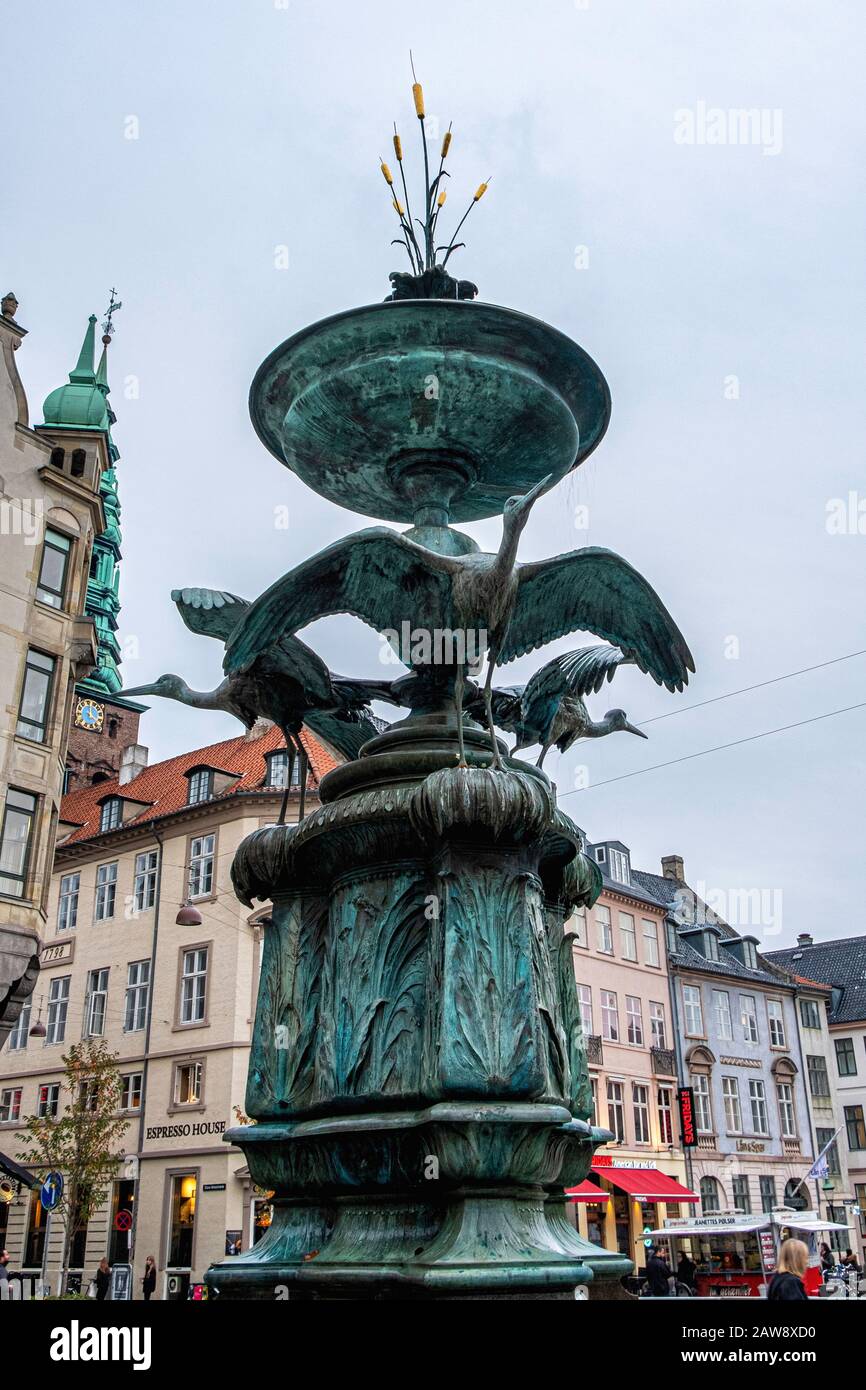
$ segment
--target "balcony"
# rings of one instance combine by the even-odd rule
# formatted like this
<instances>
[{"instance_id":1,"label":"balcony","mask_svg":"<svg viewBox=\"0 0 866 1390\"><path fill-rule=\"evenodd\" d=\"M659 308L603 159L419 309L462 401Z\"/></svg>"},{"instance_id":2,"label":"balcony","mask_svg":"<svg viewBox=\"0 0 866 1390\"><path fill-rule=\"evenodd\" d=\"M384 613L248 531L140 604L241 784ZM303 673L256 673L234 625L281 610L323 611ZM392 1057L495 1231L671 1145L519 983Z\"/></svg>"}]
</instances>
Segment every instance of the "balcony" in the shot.
<instances>
[{"instance_id":1,"label":"balcony","mask_svg":"<svg viewBox=\"0 0 866 1390\"><path fill-rule=\"evenodd\" d=\"M587 1060L589 1064L601 1066L603 1062L603 1055L602 1038L598 1035L586 1035L585 1040L586 1044Z\"/></svg>"},{"instance_id":2,"label":"balcony","mask_svg":"<svg viewBox=\"0 0 866 1390\"><path fill-rule=\"evenodd\" d=\"M801 1152L800 1140L796 1139L791 1139L783 1138L783 1156L788 1157L799 1157Z\"/></svg>"},{"instance_id":3,"label":"balcony","mask_svg":"<svg viewBox=\"0 0 866 1390\"><path fill-rule=\"evenodd\" d=\"M675 1050L653 1046L650 1048L652 1071L654 1075L676 1078L677 1074Z\"/></svg>"},{"instance_id":4,"label":"balcony","mask_svg":"<svg viewBox=\"0 0 866 1390\"><path fill-rule=\"evenodd\" d=\"M700 1135L697 1139L697 1149L701 1151L715 1151L717 1146L716 1135Z\"/></svg>"}]
</instances>

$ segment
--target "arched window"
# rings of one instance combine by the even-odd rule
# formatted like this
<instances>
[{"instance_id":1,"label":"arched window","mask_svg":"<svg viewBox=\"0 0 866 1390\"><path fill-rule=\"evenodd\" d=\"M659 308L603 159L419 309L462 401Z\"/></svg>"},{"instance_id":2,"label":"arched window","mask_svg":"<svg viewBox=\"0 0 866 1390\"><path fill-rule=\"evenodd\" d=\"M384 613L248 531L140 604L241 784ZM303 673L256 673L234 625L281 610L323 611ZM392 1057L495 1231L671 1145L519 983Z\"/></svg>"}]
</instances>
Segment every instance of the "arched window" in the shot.
<instances>
[{"instance_id":1,"label":"arched window","mask_svg":"<svg viewBox=\"0 0 866 1390\"><path fill-rule=\"evenodd\" d=\"M86 460L86 452L82 449L77 449L72 452L71 459L71 467L70 472L73 477L80 477L84 475Z\"/></svg>"},{"instance_id":2,"label":"arched window","mask_svg":"<svg viewBox=\"0 0 866 1390\"><path fill-rule=\"evenodd\" d=\"M801 1183L800 1179L793 1178L786 1183L784 1195L784 1205L800 1212L810 1207L810 1199L805 1183Z\"/></svg>"},{"instance_id":3,"label":"arched window","mask_svg":"<svg viewBox=\"0 0 866 1390\"><path fill-rule=\"evenodd\" d=\"M65 449L57 447L52 450L50 456L50 464L55 467L62 469L64 465L65 455Z\"/></svg>"},{"instance_id":4,"label":"arched window","mask_svg":"<svg viewBox=\"0 0 866 1390\"><path fill-rule=\"evenodd\" d=\"M700 1178L700 1192L702 1215L708 1215L718 1213L721 1209L720 1204L719 1185L715 1178L708 1176Z\"/></svg>"}]
</instances>

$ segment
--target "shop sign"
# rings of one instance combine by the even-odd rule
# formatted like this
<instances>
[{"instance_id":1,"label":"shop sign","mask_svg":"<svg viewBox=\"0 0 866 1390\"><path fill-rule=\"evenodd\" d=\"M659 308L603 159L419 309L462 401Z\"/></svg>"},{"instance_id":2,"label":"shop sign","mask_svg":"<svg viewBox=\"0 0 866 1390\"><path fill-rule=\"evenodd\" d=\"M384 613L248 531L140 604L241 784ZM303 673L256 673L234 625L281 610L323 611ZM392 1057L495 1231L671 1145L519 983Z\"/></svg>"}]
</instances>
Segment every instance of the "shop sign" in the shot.
<instances>
[{"instance_id":1,"label":"shop sign","mask_svg":"<svg viewBox=\"0 0 866 1390\"><path fill-rule=\"evenodd\" d=\"M766 1145L760 1142L747 1140L737 1140L737 1152L750 1153L764 1153Z\"/></svg>"},{"instance_id":2,"label":"shop sign","mask_svg":"<svg viewBox=\"0 0 866 1390\"><path fill-rule=\"evenodd\" d=\"M202 1121L190 1124L179 1124L164 1126L149 1126L146 1131L146 1140L161 1140L177 1138L197 1137L207 1135L222 1135L227 1127L226 1123L217 1121L211 1122Z\"/></svg>"},{"instance_id":3,"label":"shop sign","mask_svg":"<svg viewBox=\"0 0 866 1390\"><path fill-rule=\"evenodd\" d=\"M227 1229L225 1233L225 1256L235 1256L241 1253L242 1237L242 1230L229 1230Z\"/></svg>"},{"instance_id":4,"label":"shop sign","mask_svg":"<svg viewBox=\"0 0 866 1390\"><path fill-rule=\"evenodd\" d=\"M592 1160L592 1168L596 1170L605 1168L628 1169L648 1169L653 1171L656 1167L656 1163L652 1160L621 1159L617 1157L605 1155L595 1155Z\"/></svg>"},{"instance_id":5,"label":"shop sign","mask_svg":"<svg viewBox=\"0 0 866 1390\"><path fill-rule=\"evenodd\" d=\"M680 1121L682 1146L686 1148L695 1147L697 1143L697 1136L694 1118L694 1098L693 1087L680 1087L677 1093Z\"/></svg>"},{"instance_id":6,"label":"shop sign","mask_svg":"<svg viewBox=\"0 0 866 1390\"><path fill-rule=\"evenodd\" d=\"M759 1235L760 1244L763 1262L764 1267L767 1273L774 1273L776 1266L776 1252L774 1236L772 1231L762 1231Z\"/></svg>"},{"instance_id":7,"label":"shop sign","mask_svg":"<svg viewBox=\"0 0 866 1390\"><path fill-rule=\"evenodd\" d=\"M202 1190L206 1192L226 1191L226 1183L206 1183L202 1185Z\"/></svg>"}]
</instances>

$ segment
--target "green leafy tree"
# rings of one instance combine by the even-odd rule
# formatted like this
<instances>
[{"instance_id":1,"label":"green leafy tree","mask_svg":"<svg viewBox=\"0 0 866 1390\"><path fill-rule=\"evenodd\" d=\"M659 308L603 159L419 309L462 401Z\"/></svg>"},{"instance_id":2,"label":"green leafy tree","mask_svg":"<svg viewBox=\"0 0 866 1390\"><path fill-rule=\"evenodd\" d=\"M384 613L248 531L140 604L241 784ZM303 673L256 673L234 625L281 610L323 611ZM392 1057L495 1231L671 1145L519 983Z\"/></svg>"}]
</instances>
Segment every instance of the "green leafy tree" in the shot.
<instances>
[{"instance_id":1,"label":"green leafy tree","mask_svg":"<svg viewBox=\"0 0 866 1390\"><path fill-rule=\"evenodd\" d=\"M118 1116L122 1087L117 1054L110 1051L104 1040L87 1039L72 1046L62 1059L65 1068L58 1118L29 1116L25 1128L28 1143L19 1158L26 1164L40 1172L60 1171L64 1178L64 1193L55 1211L62 1218L64 1229L62 1276L65 1284L71 1243L76 1229L85 1225L105 1200L124 1153L120 1144L130 1121Z\"/></svg>"}]
</instances>

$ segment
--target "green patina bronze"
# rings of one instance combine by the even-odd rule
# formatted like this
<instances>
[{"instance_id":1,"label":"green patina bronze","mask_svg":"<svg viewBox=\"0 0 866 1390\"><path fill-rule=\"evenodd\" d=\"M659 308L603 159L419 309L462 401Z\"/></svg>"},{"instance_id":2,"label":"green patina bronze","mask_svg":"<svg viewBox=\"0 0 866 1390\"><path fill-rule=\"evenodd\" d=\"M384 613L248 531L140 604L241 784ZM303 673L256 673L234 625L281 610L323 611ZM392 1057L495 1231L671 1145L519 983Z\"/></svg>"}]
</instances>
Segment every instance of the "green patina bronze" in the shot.
<instances>
[{"instance_id":1,"label":"green patina bronze","mask_svg":"<svg viewBox=\"0 0 866 1390\"><path fill-rule=\"evenodd\" d=\"M287 341L259 368L251 392L252 421L267 447L317 491L344 506L414 525L405 536L377 527L349 536L283 577L253 604L204 589L175 592L187 625L226 644L226 681L207 697L246 720L263 712L294 734L303 719L369 717L362 702L380 697L410 712L357 747L320 783L321 806L296 825L265 825L240 845L231 873L241 902L270 901L246 1099L250 1123L226 1134L246 1155L253 1182L273 1193L273 1223L256 1247L210 1268L207 1278L214 1295L269 1299L280 1284L302 1298L572 1298L578 1285L612 1289L631 1261L583 1241L565 1212L564 1190L586 1177L595 1148L611 1136L591 1123L591 1097L567 917L597 898L602 882L544 772L509 755L493 723L546 745L573 732L583 694L599 688L621 662L632 662L671 689L681 689L693 667L687 646L650 586L618 555L588 549L538 565L517 565L517 539L535 495L558 482L597 445L609 420L608 386L592 359L560 333L520 314L464 299L397 299L325 320ZM407 671L397 680L348 681L333 675L295 635L311 621L332 612L350 613L394 639L403 621L420 632L477 624L492 667L580 627L618 645L576 654L571 667L546 667L525 690L479 691L466 652L401 651ZM490 557L449 523L503 512L503 545Z\"/></svg>"}]
</instances>

